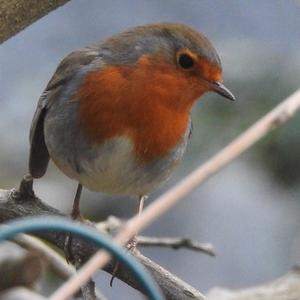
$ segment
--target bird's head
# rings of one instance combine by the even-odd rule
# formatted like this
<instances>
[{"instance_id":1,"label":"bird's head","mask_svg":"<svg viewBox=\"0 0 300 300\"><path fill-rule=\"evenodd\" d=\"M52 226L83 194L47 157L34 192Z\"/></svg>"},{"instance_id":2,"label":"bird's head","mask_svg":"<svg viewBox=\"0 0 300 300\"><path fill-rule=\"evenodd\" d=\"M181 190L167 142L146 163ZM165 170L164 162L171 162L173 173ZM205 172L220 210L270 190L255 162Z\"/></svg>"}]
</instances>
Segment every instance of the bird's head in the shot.
<instances>
[{"instance_id":1,"label":"bird's head","mask_svg":"<svg viewBox=\"0 0 300 300\"><path fill-rule=\"evenodd\" d=\"M183 107L190 108L193 103L201 96L205 93L210 91L215 92L230 100L235 100L234 96L222 83L222 69L219 57L215 49L206 37L192 28L186 25L173 23L160 23L136 27L120 34L116 35L109 39L103 44L102 53L105 62L110 65L114 65L123 66L124 76L130 77L135 86L133 89L137 92L137 88L142 89L145 95L156 95L169 106L182 109Z\"/></svg>"}]
</instances>

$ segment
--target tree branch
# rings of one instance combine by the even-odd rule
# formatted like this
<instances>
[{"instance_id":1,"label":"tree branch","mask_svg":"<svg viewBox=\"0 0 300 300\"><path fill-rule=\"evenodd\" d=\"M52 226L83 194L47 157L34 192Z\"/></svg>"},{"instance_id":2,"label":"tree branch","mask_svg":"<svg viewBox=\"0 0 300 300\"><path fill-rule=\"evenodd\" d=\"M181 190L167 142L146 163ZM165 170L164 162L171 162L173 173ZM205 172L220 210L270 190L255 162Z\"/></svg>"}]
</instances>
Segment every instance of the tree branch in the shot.
<instances>
[{"instance_id":1,"label":"tree branch","mask_svg":"<svg viewBox=\"0 0 300 300\"><path fill-rule=\"evenodd\" d=\"M211 256L216 256L212 245L208 243L201 243L194 241L189 238L183 237L156 237L142 236L138 236L137 240L139 247L154 247L152 246L160 247L171 248L176 250L182 248L183 248L199 252L202 252ZM100 222L96 224L96 228L102 232L107 233L113 236L117 233L124 223L122 220L114 216L110 216L104 221Z\"/></svg>"},{"instance_id":2,"label":"tree branch","mask_svg":"<svg viewBox=\"0 0 300 300\"><path fill-rule=\"evenodd\" d=\"M63 5L70 0L49 0L45 1L35 0L0 0L0 44L16 34L31 24L47 14L58 7Z\"/></svg>"},{"instance_id":3,"label":"tree branch","mask_svg":"<svg viewBox=\"0 0 300 300\"><path fill-rule=\"evenodd\" d=\"M214 288L206 294L206 300L284 300L293 300L300 299L300 271L295 269L282 277L271 282L263 285L244 289L236 290L231 290L219 288Z\"/></svg>"},{"instance_id":4,"label":"tree branch","mask_svg":"<svg viewBox=\"0 0 300 300\"><path fill-rule=\"evenodd\" d=\"M91 278L89 281L82 286L81 285L81 290L82 296L84 300L106 300L106 297L103 295L98 291L96 291L96 289L94 281ZM76 269L80 269L83 263L82 264L82 259L79 257L74 261Z\"/></svg>"},{"instance_id":5,"label":"tree branch","mask_svg":"<svg viewBox=\"0 0 300 300\"><path fill-rule=\"evenodd\" d=\"M32 189L32 180L30 176L25 176L20 185L19 189L5 190L0 190L0 223L2 223L23 217L29 216L48 215L63 216L63 214L56 209L46 204L36 197ZM160 286L167 299L180 300L203 299L202 294L198 291L148 258L144 256L138 251L132 253L150 272ZM76 253L76 256L80 257L80 263L85 263L98 249L93 244L75 237L72 240L72 253ZM47 233L37 233L35 235L55 245L59 248L63 250L65 245L66 234L57 232L49 232ZM121 266L116 277L139 291L144 292L138 281L129 273L127 269ZM114 263L110 262L105 266L104 270L112 275L114 267Z\"/></svg>"},{"instance_id":6,"label":"tree branch","mask_svg":"<svg viewBox=\"0 0 300 300\"><path fill-rule=\"evenodd\" d=\"M160 237L155 237L139 236L138 238L138 242L139 246L143 247L148 246L146 247L152 246L172 248L174 249L185 248L191 250L197 251L198 252L202 252L211 256L215 256L215 253L211 244L205 243L199 243L188 238L182 237L184 238Z\"/></svg>"}]
</instances>

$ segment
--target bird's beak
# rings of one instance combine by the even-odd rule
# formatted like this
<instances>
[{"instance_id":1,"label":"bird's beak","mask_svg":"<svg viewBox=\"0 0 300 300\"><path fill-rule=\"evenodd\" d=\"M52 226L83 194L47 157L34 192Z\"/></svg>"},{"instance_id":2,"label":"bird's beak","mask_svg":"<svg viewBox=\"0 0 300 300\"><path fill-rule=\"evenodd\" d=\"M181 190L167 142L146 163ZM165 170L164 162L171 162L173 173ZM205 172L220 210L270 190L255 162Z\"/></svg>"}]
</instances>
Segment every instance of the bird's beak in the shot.
<instances>
[{"instance_id":1,"label":"bird's beak","mask_svg":"<svg viewBox=\"0 0 300 300\"><path fill-rule=\"evenodd\" d=\"M229 89L226 88L223 84L218 81L214 81L210 83L212 91L213 91L230 100L233 101L235 100L235 96L231 93Z\"/></svg>"}]
</instances>

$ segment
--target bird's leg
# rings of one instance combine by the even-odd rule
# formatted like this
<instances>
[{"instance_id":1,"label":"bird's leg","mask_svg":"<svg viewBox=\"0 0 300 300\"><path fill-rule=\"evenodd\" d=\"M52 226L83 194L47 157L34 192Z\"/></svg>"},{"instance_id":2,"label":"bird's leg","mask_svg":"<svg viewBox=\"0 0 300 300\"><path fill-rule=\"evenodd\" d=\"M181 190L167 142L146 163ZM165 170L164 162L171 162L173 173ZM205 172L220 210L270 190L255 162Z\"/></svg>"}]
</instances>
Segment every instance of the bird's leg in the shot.
<instances>
[{"instance_id":1,"label":"bird's leg","mask_svg":"<svg viewBox=\"0 0 300 300\"><path fill-rule=\"evenodd\" d=\"M133 251L136 249L137 245L137 237L138 233L137 230L133 238L129 241L128 242L126 246L127 250L132 251ZM142 213L144 205L144 202L147 197L146 195L143 195L139 196L137 204L137 215L139 215ZM112 276L110 282L110 286L112 287L113 282L115 277L116 277L119 267L119 261L115 261L114 263L114 267L112 272Z\"/></svg>"},{"instance_id":2,"label":"bird's leg","mask_svg":"<svg viewBox=\"0 0 300 300\"><path fill-rule=\"evenodd\" d=\"M126 248L131 251L134 251L136 249L137 245L137 237L138 233L136 230L136 232L132 239L127 243ZM146 195L143 195L139 196L137 204L137 215L140 215L142 213L144 205L144 202L147 197Z\"/></svg>"},{"instance_id":3,"label":"bird's leg","mask_svg":"<svg viewBox=\"0 0 300 300\"><path fill-rule=\"evenodd\" d=\"M81 220L82 218L80 212L80 199L82 191L82 184L78 183L78 184L75 196L73 203L73 205L71 215L72 220Z\"/></svg>"},{"instance_id":4,"label":"bird's leg","mask_svg":"<svg viewBox=\"0 0 300 300\"><path fill-rule=\"evenodd\" d=\"M80 199L82 191L82 186L79 182L77 188L73 203L71 215L72 220L77 220L81 221L83 220L80 213ZM74 259L72 252L72 235L70 234L68 234L65 240L64 251L67 262L72 262Z\"/></svg>"}]
</instances>

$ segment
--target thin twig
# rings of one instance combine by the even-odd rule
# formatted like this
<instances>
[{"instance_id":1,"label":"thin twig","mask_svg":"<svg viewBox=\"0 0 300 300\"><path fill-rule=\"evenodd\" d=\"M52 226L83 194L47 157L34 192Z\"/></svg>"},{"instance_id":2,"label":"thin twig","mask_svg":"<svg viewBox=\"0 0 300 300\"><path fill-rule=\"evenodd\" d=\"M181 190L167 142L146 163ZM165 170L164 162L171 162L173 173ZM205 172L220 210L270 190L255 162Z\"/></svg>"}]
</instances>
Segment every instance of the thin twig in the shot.
<instances>
[{"instance_id":1,"label":"thin twig","mask_svg":"<svg viewBox=\"0 0 300 300\"><path fill-rule=\"evenodd\" d=\"M205 163L151 204L139 215L132 218L124 225L122 230L116 235L115 240L119 245L124 245L128 240L134 236L135 232L139 232L155 220L197 187L211 176L230 163L234 159L244 152L269 132L273 129L279 126L291 118L300 107L300 89L286 99L227 146L212 158ZM88 281L91 276L100 268L104 266L111 258L110 254L104 251L99 251L68 281L55 291L49 300L63 300L68 298L74 294L80 287L83 283Z\"/></svg>"},{"instance_id":2,"label":"thin twig","mask_svg":"<svg viewBox=\"0 0 300 300\"><path fill-rule=\"evenodd\" d=\"M148 246L154 246L171 248L175 249L184 248L200 252L202 252L211 256L215 256L215 253L211 244L207 243L199 243L192 240L188 238L182 238L160 237L154 237L142 236L138 236L138 245L143 247Z\"/></svg>"},{"instance_id":3,"label":"thin twig","mask_svg":"<svg viewBox=\"0 0 300 300\"><path fill-rule=\"evenodd\" d=\"M189 238L185 237L156 237L142 236L138 236L137 239L138 245L141 247L147 247L151 246L171 248L175 249L184 248L200 252L202 252L211 256L215 256L215 253L212 244L208 243L201 243L194 241ZM98 230L107 234L114 235L121 227L124 223L122 220L114 216L110 216L104 221L100 222L95 225Z\"/></svg>"}]
</instances>

